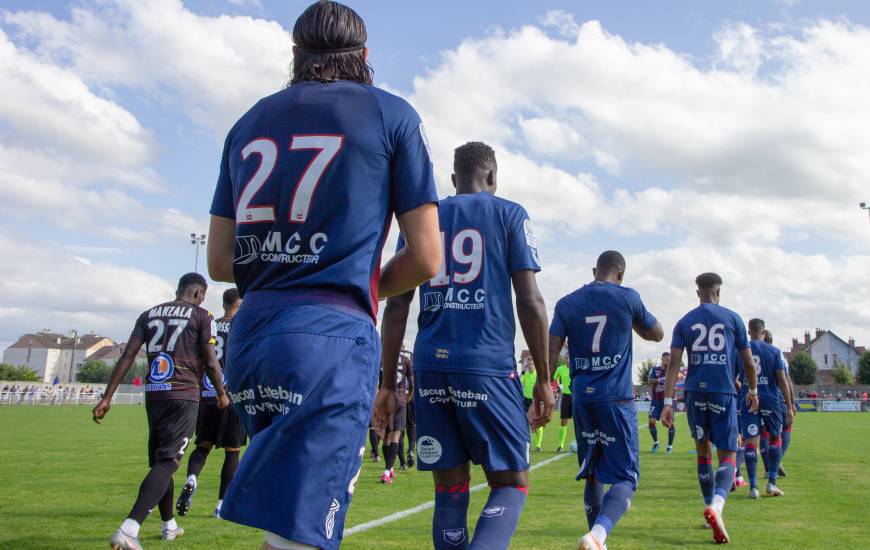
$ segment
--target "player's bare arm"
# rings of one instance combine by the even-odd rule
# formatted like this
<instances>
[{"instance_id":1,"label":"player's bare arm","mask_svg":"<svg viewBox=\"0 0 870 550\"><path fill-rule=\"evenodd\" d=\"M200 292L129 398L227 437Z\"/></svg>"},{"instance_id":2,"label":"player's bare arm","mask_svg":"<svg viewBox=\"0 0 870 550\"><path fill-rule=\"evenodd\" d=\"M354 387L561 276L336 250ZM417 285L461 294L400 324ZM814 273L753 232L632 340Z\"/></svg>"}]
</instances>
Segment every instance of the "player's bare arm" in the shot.
<instances>
[{"instance_id":1,"label":"player's bare arm","mask_svg":"<svg viewBox=\"0 0 870 550\"><path fill-rule=\"evenodd\" d=\"M382 369L383 373L382 382L374 401L372 425L383 439L387 427L391 424L398 407L397 396L397 366L402 343L404 338L410 306L415 294L413 289L402 294L389 298L385 307L381 330L382 348Z\"/></svg>"},{"instance_id":2,"label":"player's bare arm","mask_svg":"<svg viewBox=\"0 0 870 550\"><path fill-rule=\"evenodd\" d=\"M552 374L549 367L548 338L548 322L545 303L538 287L534 270L523 270L511 274L512 283L516 296L516 309L522 331L538 373L535 385L533 410L528 414L534 430L549 423L555 405L555 401L550 383Z\"/></svg>"},{"instance_id":3,"label":"player's bare arm","mask_svg":"<svg viewBox=\"0 0 870 550\"><path fill-rule=\"evenodd\" d=\"M441 265L443 255L438 216L437 206L431 203L422 205L399 216L398 221L406 245L384 267L381 273L378 290L380 298L388 298L412 290L436 274Z\"/></svg>"},{"instance_id":4,"label":"player's bare arm","mask_svg":"<svg viewBox=\"0 0 870 550\"><path fill-rule=\"evenodd\" d=\"M205 342L201 345L200 354L204 358L206 373L216 391L216 401L218 408L223 409L229 405L229 399L223 386L220 364L215 351L214 346L211 342Z\"/></svg>"},{"instance_id":5,"label":"player's bare arm","mask_svg":"<svg viewBox=\"0 0 870 550\"><path fill-rule=\"evenodd\" d=\"M683 348L670 348L670 361L667 367L665 382L664 404L661 415L661 421L668 429L674 425L673 401L676 391L676 386L680 364L682 360Z\"/></svg>"},{"instance_id":6,"label":"player's bare arm","mask_svg":"<svg viewBox=\"0 0 870 550\"><path fill-rule=\"evenodd\" d=\"M777 370L776 373L778 384L783 396L786 405L785 418L791 422L794 418L794 408L793 397L790 390L788 377L785 372L781 370Z\"/></svg>"},{"instance_id":7,"label":"player's bare arm","mask_svg":"<svg viewBox=\"0 0 870 550\"><path fill-rule=\"evenodd\" d=\"M112 371L105 393L99 403L93 408L92 412L94 421L99 424L108 412L111 406L111 400L118 387L134 362L143 342L131 339L125 349Z\"/></svg>"},{"instance_id":8,"label":"player's bare arm","mask_svg":"<svg viewBox=\"0 0 870 550\"><path fill-rule=\"evenodd\" d=\"M739 351L744 366L745 380L749 390L746 398L746 402L750 412L756 412L758 408L757 381L757 375L755 365L755 361L752 354L751 348L747 348Z\"/></svg>"},{"instance_id":9,"label":"player's bare arm","mask_svg":"<svg viewBox=\"0 0 870 550\"><path fill-rule=\"evenodd\" d=\"M636 322L632 325L634 330L641 338L648 341L659 342L664 338L664 333L662 325L660 321L657 321L655 325L649 329L645 329Z\"/></svg>"},{"instance_id":10,"label":"player's bare arm","mask_svg":"<svg viewBox=\"0 0 870 550\"><path fill-rule=\"evenodd\" d=\"M235 250L235 239L236 225L235 220L228 218L212 215L210 220L209 235L207 243L207 261L209 275L214 281L234 283L233 265Z\"/></svg>"}]
</instances>

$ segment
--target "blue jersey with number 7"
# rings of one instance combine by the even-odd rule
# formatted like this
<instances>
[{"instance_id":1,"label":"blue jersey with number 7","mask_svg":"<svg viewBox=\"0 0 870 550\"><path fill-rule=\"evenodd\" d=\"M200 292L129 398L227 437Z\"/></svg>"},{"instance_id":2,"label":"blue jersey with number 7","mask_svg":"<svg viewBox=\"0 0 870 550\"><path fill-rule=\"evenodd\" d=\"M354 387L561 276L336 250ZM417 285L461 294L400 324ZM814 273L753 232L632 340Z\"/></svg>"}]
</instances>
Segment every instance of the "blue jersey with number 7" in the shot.
<instances>
[{"instance_id":1,"label":"blue jersey with number 7","mask_svg":"<svg viewBox=\"0 0 870 550\"><path fill-rule=\"evenodd\" d=\"M567 338L572 379L572 394L575 402L591 402L633 399L632 370L632 327L638 325L647 331L656 325L657 320L645 307L638 292L633 289L612 283L596 281L585 285L557 302L549 331L552 336Z\"/></svg>"},{"instance_id":2,"label":"blue jersey with number 7","mask_svg":"<svg viewBox=\"0 0 870 550\"><path fill-rule=\"evenodd\" d=\"M750 347L744 322L737 313L717 304L704 303L688 313L677 323L674 329L671 347L688 351L688 368L685 386L685 391L715 393L736 394L735 377L735 369L740 351Z\"/></svg>"},{"instance_id":3,"label":"blue jersey with number 7","mask_svg":"<svg viewBox=\"0 0 870 550\"><path fill-rule=\"evenodd\" d=\"M439 202L439 219L444 249L444 259L438 274L420 287L420 311L414 353L414 366L417 371L433 370L501 376L506 376L516 372L514 349L515 327L511 286L513 273L524 270L540 271L536 242L527 213L520 205L484 192L449 197Z\"/></svg>"},{"instance_id":4,"label":"blue jersey with number 7","mask_svg":"<svg viewBox=\"0 0 870 550\"><path fill-rule=\"evenodd\" d=\"M299 82L261 100L236 123L226 138L218 182L210 213L236 221L235 281L241 293L255 290L319 288L344 294L375 317L381 253L393 213L400 215L423 204L437 201L431 159L420 118L411 106L402 99L374 87L348 81L326 82Z\"/></svg>"}]
</instances>

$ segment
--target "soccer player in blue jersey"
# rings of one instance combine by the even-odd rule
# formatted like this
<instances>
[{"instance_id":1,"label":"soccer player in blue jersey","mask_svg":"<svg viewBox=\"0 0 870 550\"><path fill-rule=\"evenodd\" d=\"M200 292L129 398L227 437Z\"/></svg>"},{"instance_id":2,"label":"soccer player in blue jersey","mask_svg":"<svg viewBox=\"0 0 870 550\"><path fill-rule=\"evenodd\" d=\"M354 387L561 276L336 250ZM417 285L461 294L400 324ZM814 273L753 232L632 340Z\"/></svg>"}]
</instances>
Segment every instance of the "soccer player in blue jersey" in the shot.
<instances>
[{"instance_id":1,"label":"soccer player in blue jersey","mask_svg":"<svg viewBox=\"0 0 870 550\"><path fill-rule=\"evenodd\" d=\"M658 434L656 424L660 419L661 412L663 407L665 380L665 375L669 362L670 353L664 352L661 357L661 363L652 367L649 372L647 382L650 388L651 398L650 409L648 419L648 428L654 443L650 453L656 453L659 448ZM668 427L668 440L666 451L669 455L672 452L675 435L675 426Z\"/></svg>"},{"instance_id":2,"label":"soccer player in blue jersey","mask_svg":"<svg viewBox=\"0 0 870 550\"><path fill-rule=\"evenodd\" d=\"M792 414L785 417L781 440L781 456L780 465L777 473L779 477L786 477L786 473L782 466L783 461L790 445L792 434L794 419L797 413L795 402L793 384L789 371L788 363L781 351L781 357L784 367L785 376L787 380L789 393L792 403ZM768 330L764 330L764 341L769 344L773 344L773 338L772 333Z\"/></svg>"},{"instance_id":3,"label":"soccer player in blue jersey","mask_svg":"<svg viewBox=\"0 0 870 550\"><path fill-rule=\"evenodd\" d=\"M420 312L414 352L415 385L414 402L417 424L417 469L434 472L435 500L432 534L435 550L471 549L504 550L509 546L528 492L530 421L533 429L547 423L554 407L547 359L546 310L534 276L540 269L537 246L527 212L518 204L494 196L497 186L497 167L494 151L484 143L472 142L455 149L453 181L457 194L439 202L438 212L444 247L444 261L437 275L420 287ZM385 426L396 409L396 361L405 330L414 291L388 300L382 324L384 382L375 403L375 421ZM516 312L538 373L532 406L527 415L515 366L514 344L515 330L511 286L517 295ZM482 465L491 489L469 545L467 523L469 500L470 462Z\"/></svg>"},{"instance_id":4,"label":"soccer player in blue jersey","mask_svg":"<svg viewBox=\"0 0 870 550\"><path fill-rule=\"evenodd\" d=\"M221 518L267 531L264 548L338 548L365 445L366 432L377 383L381 347L374 323L379 299L408 291L437 273L441 259L433 168L420 118L407 102L371 85L364 21L353 10L337 2L321 1L309 6L293 26L293 78L286 88L257 102L231 129L225 143L222 164L213 202L208 253L209 272L214 280L235 282L244 300L230 328L227 345L227 377L231 398L252 438L223 502ZM381 251L394 213L406 240L407 246L381 270Z\"/></svg>"},{"instance_id":5,"label":"soccer player in blue jersey","mask_svg":"<svg viewBox=\"0 0 870 550\"><path fill-rule=\"evenodd\" d=\"M786 419L793 419L793 403L785 372L786 368L780 350L774 346L764 342L764 321L756 318L749 321L750 344L753 358L753 365L756 372L759 404L757 412L751 412L743 405L740 416L741 420L741 430L745 448L747 473L749 480L751 498L757 499L759 495L757 472L758 458L757 454L762 426L767 430L769 441L768 457L769 465L766 491L769 496L782 496L783 492L776 483L781 455L781 435ZM745 396L743 370L738 378L742 385L740 397Z\"/></svg>"},{"instance_id":6,"label":"soccer player in blue jersey","mask_svg":"<svg viewBox=\"0 0 870 550\"><path fill-rule=\"evenodd\" d=\"M739 357L743 360L747 390L746 410L754 413L757 409L757 379L745 326L738 314L719 305L722 278L714 273L703 273L696 278L697 292L701 304L686 315L674 326L670 362L667 374L662 422L669 427L674 424L673 400L675 393L677 377L684 350L689 350L688 370L685 384L687 416L690 430L695 441L698 464L698 477L705 504L703 515L710 526L716 543L728 543L729 539L722 516L725 501L735 478L738 443L737 402L734 368ZM714 478L711 443L717 447L719 466Z\"/></svg>"},{"instance_id":7,"label":"soccer player in blue jersey","mask_svg":"<svg viewBox=\"0 0 870 550\"><path fill-rule=\"evenodd\" d=\"M550 328L549 351L550 361L555 362L567 337L572 378L573 414L580 469L576 480L586 479L584 500L589 531L580 538L578 549L599 550L605 548L606 538L628 508L639 481L639 447L637 414L633 399L632 370L632 330L646 340L659 342L663 337L662 325L645 307L637 291L622 285L626 268L625 258L618 251L606 251L600 255L593 270L594 280L558 301ZM605 495L604 488L608 483L610 488Z\"/></svg>"}]
</instances>

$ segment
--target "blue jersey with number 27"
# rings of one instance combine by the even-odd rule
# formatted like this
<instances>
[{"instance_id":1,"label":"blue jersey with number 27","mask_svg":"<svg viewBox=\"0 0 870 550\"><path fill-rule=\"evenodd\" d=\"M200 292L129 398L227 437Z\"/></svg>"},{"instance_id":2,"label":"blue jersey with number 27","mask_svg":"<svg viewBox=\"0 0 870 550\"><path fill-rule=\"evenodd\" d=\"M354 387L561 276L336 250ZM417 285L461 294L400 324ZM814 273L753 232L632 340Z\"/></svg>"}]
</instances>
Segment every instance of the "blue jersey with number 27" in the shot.
<instances>
[{"instance_id":1,"label":"blue jersey with number 27","mask_svg":"<svg viewBox=\"0 0 870 550\"><path fill-rule=\"evenodd\" d=\"M328 82L300 82L261 100L236 123L226 139L218 182L210 213L236 221L235 281L241 293L255 290L319 288L343 294L374 317L376 313L380 258L392 214L400 215L423 204L437 201L431 159L420 118L411 106L402 99L374 87L347 81Z\"/></svg>"},{"instance_id":2,"label":"blue jersey with number 27","mask_svg":"<svg viewBox=\"0 0 870 550\"><path fill-rule=\"evenodd\" d=\"M414 357L415 370L439 370L449 372L469 372L488 375L507 376L515 372L514 344L515 332L511 274L525 270L540 271L540 267L536 242L527 213L520 205L484 192L453 196L440 201L438 211L444 249L444 260L438 274L420 287L420 311Z\"/></svg>"},{"instance_id":3,"label":"blue jersey with number 27","mask_svg":"<svg viewBox=\"0 0 870 550\"><path fill-rule=\"evenodd\" d=\"M685 386L685 391L715 393L736 394L735 371L740 351L750 347L744 323L738 314L717 304L703 303L683 317L674 328L671 348L684 349L688 350L688 368Z\"/></svg>"},{"instance_id":4,"label":"blue jersey with number 27","mask_svg":"<svg viewBox=\"0 0 870 550\"><path fill-rule=\"evenodd\" d=\"M617 284L596 281L585 285L557 302L549 333L554 336L568 339L573 398L575 402L589 402L633 399L632 372L632 331L635 323L647 331L657 324L656 318L647 311L637 291Z\"/></svg>"}]
</instances>

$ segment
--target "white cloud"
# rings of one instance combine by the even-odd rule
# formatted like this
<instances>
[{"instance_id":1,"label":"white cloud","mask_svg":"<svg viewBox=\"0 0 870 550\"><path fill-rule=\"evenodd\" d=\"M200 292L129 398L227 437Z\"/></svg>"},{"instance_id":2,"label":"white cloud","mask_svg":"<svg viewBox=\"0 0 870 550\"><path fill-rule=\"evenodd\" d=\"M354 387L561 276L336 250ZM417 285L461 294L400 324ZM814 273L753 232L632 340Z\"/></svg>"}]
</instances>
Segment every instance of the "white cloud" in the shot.
<instances>
[{"instance_id":1,"label":"white cloud","mask_svg":"<svg viewBox=\"0 0 870 550\"><path fill-rule=\"evenodd\" d=\"M236 119L257 100L269 92L279 90L286 80L291 57L292 38L277 22L245 16L201 16L190 11L178 0L153 0L145 3L134 0L109 0L104 2L85 2L84 6L73 8L71 21L61 20L42 12L14 12L5 14L5 21L37 44L36 51L45 58L69 67L87 81L114 88L134 89L155 99L168 109L180 109L189 118L222 138Z\"/></svg>"}]
</instances>

